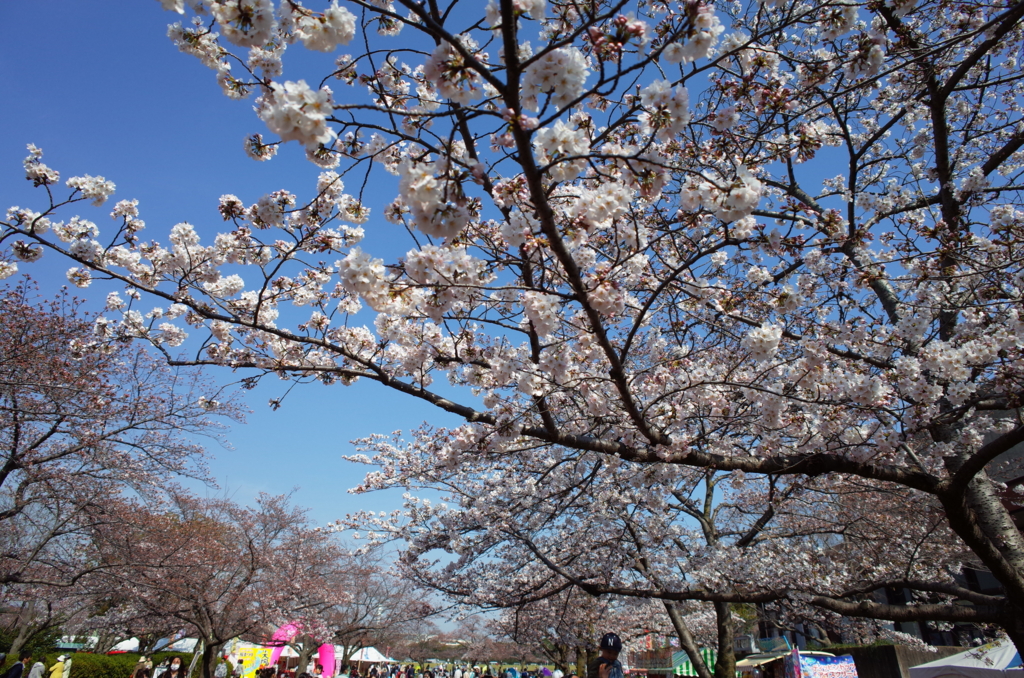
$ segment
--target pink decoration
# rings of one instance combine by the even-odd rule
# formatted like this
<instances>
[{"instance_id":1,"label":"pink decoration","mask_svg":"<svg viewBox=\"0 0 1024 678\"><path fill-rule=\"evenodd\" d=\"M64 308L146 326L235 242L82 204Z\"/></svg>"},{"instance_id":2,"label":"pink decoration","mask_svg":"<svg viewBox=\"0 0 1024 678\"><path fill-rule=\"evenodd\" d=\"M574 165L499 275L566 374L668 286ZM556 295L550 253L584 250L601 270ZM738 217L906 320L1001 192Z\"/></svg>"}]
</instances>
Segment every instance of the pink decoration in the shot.
<instances>
[{"instance_id":1,"label":"pink decoration","mask_svg":"<svg viewBox=\"0 0 1024 678\"><path fill-rule=\"evenodd\" d=\"M300 627L294 623L289 623L283 625L276 630L272 637L275 645L272 650L270 661L271 666L276 664L284 648L284 644L290 642L300 631Z\"/></svg>"},{"instance_id":2,"label":"pink decoration","mask_svg":"<svg viewBox=\"0 0 1024 678\"><path fill-rule=\"evenodd\" d=\"M317 663L323 666L324 671L322 675L328 678L334 675L335 668L335 650L333 644L322 644L318 650L318 658Z\"/></svg>"}]
</instances>

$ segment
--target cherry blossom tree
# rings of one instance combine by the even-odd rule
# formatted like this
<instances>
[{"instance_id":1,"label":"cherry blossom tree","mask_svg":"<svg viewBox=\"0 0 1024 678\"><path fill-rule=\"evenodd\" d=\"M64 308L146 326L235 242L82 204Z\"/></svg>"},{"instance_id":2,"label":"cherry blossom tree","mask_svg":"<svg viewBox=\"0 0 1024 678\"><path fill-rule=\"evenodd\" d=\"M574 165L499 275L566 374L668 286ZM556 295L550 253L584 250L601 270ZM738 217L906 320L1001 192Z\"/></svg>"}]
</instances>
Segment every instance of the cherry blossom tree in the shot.
<instances>
[{"instance_id":1,"label":"cherry blossom tree","mask_svg":"<svg viewBox=\"0 0 1024 678\"><path fill-rule=\"evenodd\" d=\"M540 655L567 674L586 675L587 665L597 656L599 639L606 632L613 630L621 637L627 647L635 647L636 641L650 634L666 635L670 627L660 604L655 601L632 598L594 597L577 589L569 589L561 593L513 608L507 608L492 625L497 635Z\"/></svg>"},{"instance_id":2,"label":"cherry blossom tree","mask_svg":"<svg viewBox=\"0 0 1024 678\"><path fill-rule=\"evenodd\" d=\"M136 639L139 654L148 655L167 647L182 629L180 621L158 614L153 614L151 610L137 604L135 598L125 591L105 589L102 585L90 586L93 582L89 577L84 586L90 604L85 615L81 615L70 624L64 626L68 634L96 638L91 648L97 652L108 652L121 642Z\"/></svg>"},{"instance_id":3,"label":"cherry blossom tree","mask_svg":"<svg viewBox=\"0 0 1024 678\"><path fill-rule=\"evenodd\" d=\"M344 660L365 647L376 647L382 650L397 645L406 637L419 635L427 624L427 620L438 612L429 601L429 592L415 586L412 581L397 576L390 564L391 554L381 549L366 549L348 553L338 584L348 595L328 611L324 623L331 631L330 641L342 647Z\"/></svg>"},{"instance_id":4,"label":"cherry blossom tree","mask_svg":"<svg viewBox=\"0 0 1024 678\"><path fill-rule=\"evenodd\" d=\"M372 646L382 648L396 645L403 638L419 631L424 621L437 612L425 599L429 594L392 572L387 553L379 549L358 550L342 549L333 554L334 564L329 571L323 572L318 590L306 591L318 604L300 606L301 613L286 621L299 627L300 631L288 644L298 653L297 674L305 671L314 653L323 643L330 643L342 648L337 658L344 661L363 648ZM265 646L274 644L271 633L259 639ZM308 567L309 557L294 560L297 567ZM336 593L328 599L322 598L322 589L329 589Z\"/></svg>"},{"instance_id":5,"label":"cherry blossom tree","mask_svg":"<svg viewBox=\"0 0 1024 678\"><path fill-rule=\"evenodd\" d=\"M203 499L177 492L162 510L150 510L133 503L125 503L120 510L133 517L130 525L95 531L92 554L104 567L95 577L101 590L120 589L134 608L171 622L203 642L202 667L204 678L211 678L222 645L238 636L262 638L268 629L296 619L312 634L318 636L314 622L345 593L327 585L341 560L341 551L329 532L312 527L304 511L290 505L286 497L261 495L253 508L220 499Z\"/></svg>"},{"instance_id":6,"label":"cherry blossom tree","mask_svg":"<svg viewBox=\"0 0 1024 678\"><path fill-rule=\"evenodd\" d=\"M17 655L27 649L52 646L52 642L61 636L64 630L73 627L88 605L88 599L69 591L67 587L24 586L18 587L16 600L8 599L0 613L0 625L9 644L6 654Z\"/></svg>"},{"instance_id":7,"label":"cherry blossom tree","mask_svg":"<svg viewBox=\"0 0 1024 678\"><path fill-rule=\"evenodd\" d=\"M577 588L589 594L663 599L663 608L647 620L670 620L683 649L696 658L709 636L720 649L714 668L692 659L700 676L734 674L735 603L783 604L787 623L831 624L838 615L822 606L864 597L876 588L932 585L950 579L962 566L965 549L947 529L938 507L912 506L909 491L830 479L759 478L738 473L684 472L673 466L614 465L590 455L557 457L562 473L553 475L548 450L521 453L514 465L499 457L453 467L433 457L403 458L403 472L414 491L425 488L444 491L440 502L409 502L420 519L406 523L367 514L352 517L353 524L376 524L371 539L404 541L408 546L403 563L408 576L467 605L522 608ZM846 627L860 637L886 635L884 627L868 622ZM435 567L427 555L443 548L459 555L442 568ZM375 439L368 441L379 460L392 458L391 442ZM974 602L991 602L960 587L956 590ZM400 470L388 463L381 474L397 474ZM437 432L422 431L425 439Z\"/></svg>"},{"instance_id":8,"label":"cherry blossom tree","mask_svg":"<svg viewBox=\"0 0 1024 678\"><path fill-rule=\"evenodd\" d=\"M558 501L601 492L586 525L615 526L606 539L624 542L622 511L636 498L705 469L725 473L753 493L744 526L771 512L766 489L810 486L815 497L844 495L851 483L874 509L900 496L908 520L899 522L905 586L938 597L934 603L895 607L863 598L893 561L832 560L844 547L790 538L764 541L764 549L801 547L797 558L770 560L736 550L739 537L707 544L699 572L729 571L735 580L701 594L708 603L787 598L831 613L903 621L925 619L999 624L1024 649L1024 542L985 467L1021 441L1021 196L1023 3L932 0L682 3L647 0L490 0L489 4L355 0L310 9L292 0L161 0L164 7L196 19L169 29L174 44L209 67L229 97L256 96L256 115L274 137L249 136L245 149L256 160L270 160L280 145L297 141L324 171L305 199L283 189L250 204L225 193L218 210L229 229L217 235L179 223L165 242L145 239L136 203L123 199L111 212L119 226L100 237L97 225L76 213L79 201L103 204L115 187L102 176L60 178L31 146L26 175L46 193L34 208L11 208L4 223L5 276L48 250L74 261L68 279L85 288L95 277L116 280L141 298L128 304L115 299L95 342L135 336L162 348L172 364L217 365L349 385L361 378L465 419L453 429L425 429L405 441L366 441L382 471L369 474L362 490L466 482L481 492L453 508L411 495L402 516L363 517L374 538L410 537L402 567L459 591L490 578L472 561L502 533L530 532L497 512L507 489L482 480L508 471ZM373 227L408 231L411 249L388 264L357 246L372 213L360 186L373 173L395 188ZM333 54L319 81L285 79L284 54L296 45L332 54L354 40L353 54ZM695 596L641 572L632 585L580 579L590 588L672 601ZM1003 585L1004 595L981 597L957 583L954 561L968 551ZM587 551L574 574L538 549L527 571L548 594L586 573ZM937 515L934 565L921 569L913 543ZM530 520L552 519L569 539L576 518L551 503ZM652 572L680 564L654 549ZM454 554L462 569L436 562L437 549ZM811 576L837 572L822 590ZM191 358L170 354L189 343ZM161 305L147 314L141 297ZM656 505L642 519L658 521Z\"/></svg>"},{"instance_id":9,"label":"cherry blossom tree","mask_svg":"<svg viewBox=\"0 0 1024 678\"><path fill-rule=\"evenodd\" d=\"M206 478L201 437L221 438L218 417L239 418L239 411L228 395L204 382L197 373L171 370L139 346L111 344L102 351L82 351L83 346L94 339L93 324L79 310L79 302L64 296L42 303L30 282L4 289L0 299L0 536L3 546L0 561L0 587L5 600L26 600L39 594L39 587L72 587L94 567L82 549L92 526L108 521L104 507L126 490L151 496L175 474ZM67 590L59 594L51 590L44 598L75 599L79 592Z\"/></svg>"}]
</instances>

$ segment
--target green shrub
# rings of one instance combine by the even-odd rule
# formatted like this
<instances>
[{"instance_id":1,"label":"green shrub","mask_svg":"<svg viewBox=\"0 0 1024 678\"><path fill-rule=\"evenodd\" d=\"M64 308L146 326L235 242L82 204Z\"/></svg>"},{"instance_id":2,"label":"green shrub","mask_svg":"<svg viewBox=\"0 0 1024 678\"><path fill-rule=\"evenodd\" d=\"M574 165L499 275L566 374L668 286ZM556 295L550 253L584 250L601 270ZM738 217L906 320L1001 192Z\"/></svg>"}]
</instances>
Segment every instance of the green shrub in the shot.
<instances>
[{"instance_id":1,"label":"green shrub","mask_svg":"<svg viewBox=\"0 0 1024 678\"><path fill-rule=\"evenodd\" d=\"M110 655L68 651L50 650L41 656L33 654L32 663L43 660L46 670L43 678L49 678L49 670L57 661L57 657L62 654L73 659L69 678L130 678L133 671L141 655L137 653L121 653ZM148 656L152 660L154 669L170 657L179 656L187 669L192 660L192 653L177 651L160 651ZM16 662L16 658L8 657L0 668L0 674ZM230 677L233 666L230 661L224 661L218 657L215 665L225 663ZM198 662L190 678L201 678L201 667ZM24 673L26 678L31 667L29 665Z\"/></svg>"}]
</instances>

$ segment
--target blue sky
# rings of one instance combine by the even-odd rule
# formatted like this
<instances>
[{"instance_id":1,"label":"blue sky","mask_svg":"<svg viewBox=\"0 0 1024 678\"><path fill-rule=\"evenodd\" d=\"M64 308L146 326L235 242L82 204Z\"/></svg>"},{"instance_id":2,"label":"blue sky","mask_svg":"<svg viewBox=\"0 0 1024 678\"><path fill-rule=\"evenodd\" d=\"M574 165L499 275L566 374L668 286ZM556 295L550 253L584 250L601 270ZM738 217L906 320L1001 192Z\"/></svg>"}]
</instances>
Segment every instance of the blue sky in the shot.
<instances>
[{"instance_id":1,"label":"blue sky","mask_svg":"<svg viewBox=\"0 0 1024 678\"><path fill-rule=\"evenodd\" d=\"M220 194L233 193L249 204L268 191L286 188L304 198L313 189L319 169L306 161L300 148L292 143L267 164L247 158L241 144L247 134L267 131L252 111L252 100L233 101L223 96L211 70L176 49L165 35L168 24L178 20L178 15L162 11L156 0L107 3L64 0L0 1L0 23L7 28L0 44L0 84L6 96L0 111L0 205L41 209L45 196L24 179L22 164L28 142L43 148L45 162L66 177L84 174L101 175L118 184L114 199L137 198L148 237L164 240L172 225L184 221L194 224L205 241L226 227L215 212ZM359 383L351 387L308 385L296 386L278 411L269 410L268 399L282 395L289 384L272 378L245 396L251 411L246 425L234 425L228 436L235 450L212 449L211 468L223 491L244 502L260 491L282 493L297 488L295 503L309 507L315 521L325 523L358 509L391 510L400 504L398 492L355 497L345 491L360 482L366 469L340 459L354 450L348 441L377 432L408 431L428 419L437 424L457 424L457 419L416 401L391 394L373 384ZM408 247L402 231L380 218L381 208L394 194L367 197L375 215L366 225L365 249L388 260ZM317 81L328 71L314 61L330 58L295 49L286 58L285 78ZM66 263L49 254L37 265L21 265L50 293L65 283ZM99 209L84 207L81 214L107 227L111 202ZM83 295L99 302L107 290L89 289ZM213 375L221 381L241 377L222 371Z\"/></svg>"}]
</instances>

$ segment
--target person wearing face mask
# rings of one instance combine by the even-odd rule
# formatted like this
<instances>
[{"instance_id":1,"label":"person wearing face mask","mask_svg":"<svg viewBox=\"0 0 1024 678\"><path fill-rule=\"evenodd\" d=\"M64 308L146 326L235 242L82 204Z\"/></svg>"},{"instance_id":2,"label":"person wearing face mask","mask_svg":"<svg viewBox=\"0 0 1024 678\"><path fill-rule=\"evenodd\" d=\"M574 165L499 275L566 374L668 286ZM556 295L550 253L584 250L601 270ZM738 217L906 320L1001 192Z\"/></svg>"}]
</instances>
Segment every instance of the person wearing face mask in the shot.
<instances>
[{"instance_id":1,"label":"person wearing face mask","mask_svg":"<svg viewBox=\"0 0 1024 678\"><path fill-rule=\"evenodd\" d=\"M185 672L186 670L180 656L173 656L167 668L161 676L161 678L185 678Z\"/></svg>"}]
</instances>

